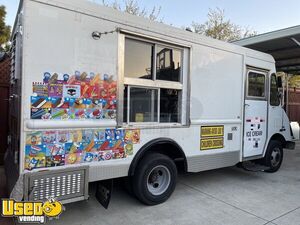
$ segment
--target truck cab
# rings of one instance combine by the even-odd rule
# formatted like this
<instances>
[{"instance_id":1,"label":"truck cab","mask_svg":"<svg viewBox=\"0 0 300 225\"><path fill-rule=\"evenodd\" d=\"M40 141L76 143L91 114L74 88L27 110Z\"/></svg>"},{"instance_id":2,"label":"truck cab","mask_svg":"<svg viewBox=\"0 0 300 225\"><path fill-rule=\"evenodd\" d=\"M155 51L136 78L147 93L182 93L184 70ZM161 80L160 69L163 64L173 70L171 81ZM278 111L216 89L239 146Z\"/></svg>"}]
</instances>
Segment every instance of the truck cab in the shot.
<instances>
[{"instance_id":1,"label":"truck cab","mask_svg":"<svg viewBox=\"0 0 300 225\"><path fill-rule=\"evenodd\" d=\"M282 86L281 77L277 77L275 73L254 68L248 67L247 70L245 102L244 131L243 161L257 159L265 165L270 167L268 171L273 172L277 171L281 164L283 156L283 148L294 148L294 143L292 142L295 138L292 131L289 120L282 104L283 102L282 94L279 90Z\"/></svg>"}]
</instances>

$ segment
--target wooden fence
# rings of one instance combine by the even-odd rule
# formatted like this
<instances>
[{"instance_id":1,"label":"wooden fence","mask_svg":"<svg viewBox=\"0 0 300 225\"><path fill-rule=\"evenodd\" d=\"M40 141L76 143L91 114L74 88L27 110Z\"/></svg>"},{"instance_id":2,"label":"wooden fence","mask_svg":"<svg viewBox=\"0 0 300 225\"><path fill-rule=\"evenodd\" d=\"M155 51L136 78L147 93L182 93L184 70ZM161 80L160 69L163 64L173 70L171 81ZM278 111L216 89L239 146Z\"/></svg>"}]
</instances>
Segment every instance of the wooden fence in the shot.
<instances>
[{"instance_id":1,"label":"wooden fence","mask_svg":"<svg viewBox=\"0 0 300 225\"><path fill-rule=\"evenodd\" d=\"M300 88L290 88L288 94L288 102L286 106L288 108L286 108L290 121L296 121L300 123Z\"/></svg>"}]
</instances>

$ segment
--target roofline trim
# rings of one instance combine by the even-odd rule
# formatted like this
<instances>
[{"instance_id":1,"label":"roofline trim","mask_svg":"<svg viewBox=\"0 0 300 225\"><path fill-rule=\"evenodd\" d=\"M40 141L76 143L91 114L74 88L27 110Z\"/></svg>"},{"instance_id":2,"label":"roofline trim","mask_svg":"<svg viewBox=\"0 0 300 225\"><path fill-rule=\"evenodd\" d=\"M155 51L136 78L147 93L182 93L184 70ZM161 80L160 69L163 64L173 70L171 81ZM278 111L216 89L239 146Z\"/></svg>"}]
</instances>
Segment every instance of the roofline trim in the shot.
<instances>
[{"instance_id":1,"label":"roofline trim","mask_svg":"<svg viewBox=\"0 0 300 225\"><path fill-rule=\"evenodd\" d=\"M288 37L295 35L300 34L300 25L296 26L295 26L278 30L261 34L254 36L242 39L232 42L233 43L242 46L248 46L250 45L268 41L281 38Z\"/></svg>"}]
</instances>

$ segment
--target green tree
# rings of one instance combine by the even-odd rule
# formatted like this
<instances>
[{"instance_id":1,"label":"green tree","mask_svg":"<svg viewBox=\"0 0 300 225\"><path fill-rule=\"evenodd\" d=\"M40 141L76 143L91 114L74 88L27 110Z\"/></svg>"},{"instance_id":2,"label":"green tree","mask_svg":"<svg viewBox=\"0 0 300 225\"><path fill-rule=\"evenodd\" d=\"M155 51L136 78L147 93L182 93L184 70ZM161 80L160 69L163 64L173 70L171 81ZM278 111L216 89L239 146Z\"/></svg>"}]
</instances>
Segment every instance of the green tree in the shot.
<instances>
[{"instance_id":1,"label":"green tree","mask_svg":"<svg viewBox=\"0 0 300 225\"><path fill-rule=\"evenodd\" d=\"M106 0L102 0L102 4L106 6L111 7L117 10L121 11L134 15L139 16L150 19L152 21L162 21L162 18L160 18L161 8L161 6L157 7L158 6L154 6L149 12L145 7L141 7L138 2L137 0L123 0L123 2L117 1L119 0L114 0L114 2L110 3L109 4Z\"/></svg>"},{"instance_id":2,"label":"green tree","mask_svg":"<svg viewBox=\"0 0 300 225\"><path fill-rule=\"evenodd\" d=\"M230 42L236 40L256 35L257 33L258 32L254 31L251 30L246 27L242 27L232 22L228 19L227 19L225 15L225 11L219 8L215 8L217 9L209 9L209 11L207 15L207 20L205 23L201 23L193 22L191 26L193 31L197 33L211 37L217 39Z\"/></svg>"},{"instance_id":3,"label":"green tree","mask_svg":"<svg viewBox=\"0 0 300 225\"><path fill-rule=\"evenodd\" d=\"M6 51L8 47L8 43L10 36L11 31L11 27L5 24L6 10L5 6L1 5L0 8L0 51Z\"/></svg>"}]
</instances>

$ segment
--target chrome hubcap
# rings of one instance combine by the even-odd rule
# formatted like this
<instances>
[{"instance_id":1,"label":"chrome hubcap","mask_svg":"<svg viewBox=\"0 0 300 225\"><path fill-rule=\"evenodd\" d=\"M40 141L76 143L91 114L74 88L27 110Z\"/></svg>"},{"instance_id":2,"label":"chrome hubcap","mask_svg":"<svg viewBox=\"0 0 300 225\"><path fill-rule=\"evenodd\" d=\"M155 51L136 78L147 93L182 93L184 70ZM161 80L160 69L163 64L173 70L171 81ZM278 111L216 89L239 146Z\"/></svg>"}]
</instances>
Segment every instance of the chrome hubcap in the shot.
<instances>
[{"instance_id":1,"label":"chrome hubcap","mask_svg":"<svg viewBox=\"0 0 300 225\"><path fill-rule=\"evenodd\" d=\"M279 162L280 164L281 156L281 152L279 148L277 147L278 148L274 148L271 155L271 163L272 167L274 167L278 166Z\"/></svg>"},{"instance_id":2,"label":"chrome hubcap","mask_svg":"<svg viewBox=\"0 0 300 225\"><path fill-rule=\"evenodd\" d=\"M168 188L170 184L171 178L170 172L168 168L164 166L160 165L153 168L150 172L147 179L147 187L149 192L153 195L160 195L164 193Z\"/></svg>"}]
</instances>

